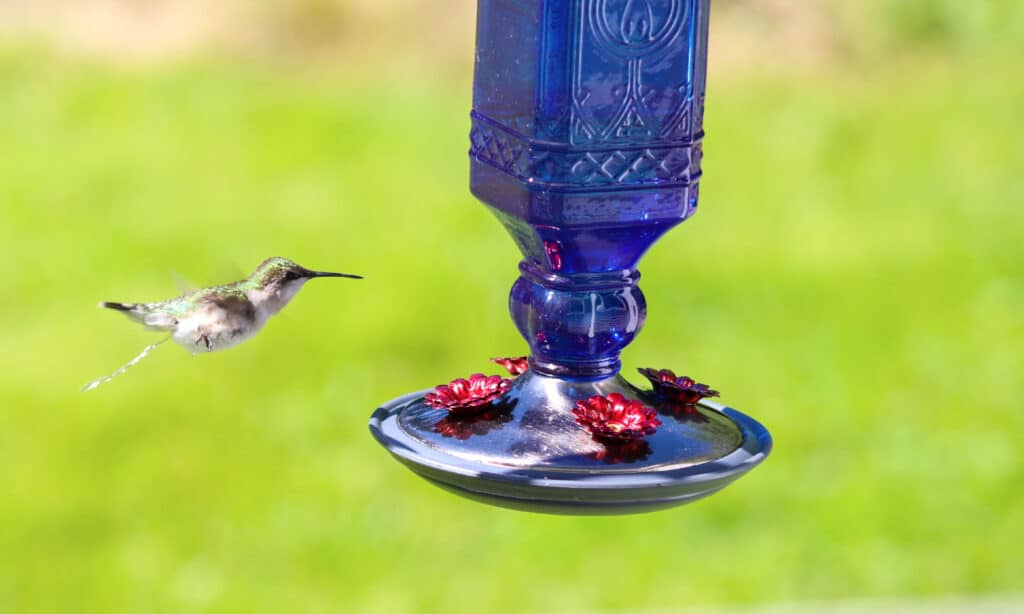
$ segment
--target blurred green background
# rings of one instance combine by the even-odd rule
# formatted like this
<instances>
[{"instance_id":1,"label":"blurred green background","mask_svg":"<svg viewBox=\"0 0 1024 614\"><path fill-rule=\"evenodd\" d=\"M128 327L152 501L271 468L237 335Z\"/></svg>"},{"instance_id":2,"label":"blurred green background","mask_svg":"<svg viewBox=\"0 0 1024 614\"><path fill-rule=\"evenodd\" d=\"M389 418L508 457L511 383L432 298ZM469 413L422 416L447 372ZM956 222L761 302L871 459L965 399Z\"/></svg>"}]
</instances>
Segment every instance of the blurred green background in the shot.
<instances>
[{"instance_id":1,"label":"blurred green background","mask_svg":"<svg viewBox=\"0 0 1024 614\"><path fill-rule=\"evenodd\" d=\"M466 154L475 3L402 0L64 2L12 0L0 6L0 417L0 612L665 612L700 607L995 595L1015 603L1024 588L1024 417L1019 403L1024 339L1024 4L1008 1L882 0L809 3L781 0L715 0L702 211L655 246L642 263L650 319L624 357L627 375L639 366L672 366L724 390L724 401L756 416L774 432L777 449L761 468L717 496L688 507L644 516L609 518L547 517L484 507L444 493L408 473L371 440L365 424L373 408L392 397L488 367L487 357L525 351L505 312L518 254L498 223L468 194ZM78 387L122 364L155 338L94 304L100 300L156 300L175 294L174 273L203 284L224 281L275 254L315 267L365 274L365 282L314 283L255 339L229 352L195 357L167 344L123 378L85 395Z\"/></svg>"}]
</instances>

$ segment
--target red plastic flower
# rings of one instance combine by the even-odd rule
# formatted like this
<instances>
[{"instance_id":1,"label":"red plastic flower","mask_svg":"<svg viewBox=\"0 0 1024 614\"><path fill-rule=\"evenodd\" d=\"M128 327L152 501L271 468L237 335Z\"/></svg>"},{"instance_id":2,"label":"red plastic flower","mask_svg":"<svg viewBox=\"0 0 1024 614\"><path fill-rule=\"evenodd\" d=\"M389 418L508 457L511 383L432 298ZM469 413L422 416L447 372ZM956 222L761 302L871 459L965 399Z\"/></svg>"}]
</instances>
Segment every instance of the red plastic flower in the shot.
<instances>
[{"instance_id":1,"label":"red plastic flower","mask_svg":"<svg viewBox=\"0 0 1024 614\"><path fill-rule=\"evenodd\" d=\"M496 375L488 376L478 373L470 376L468 380L461 378L454 380L450 383L438 386L424 397L424 402L432 407L439 409L447 409L451 414L462 415L467 415L479 412L487 408L490 404L508 391L511 385L511 381Z\"/></svg>"},{"instance_id":2,"label":"red plastic flower","mask_svg":"<svg viewBox=\"0 0 1024 614\"><path fill-rule=\"evenodd\" d=\"M552 270L557 271L561 270L562 266L562 258L560 252L560 242L545 240L543 243L548 260Z\"/></svg>"},{"instance_id":3,"label":"red plastic flower","mask_svg":"<svg viewBox=\"0 0 1024 614\"><path fill-rule=\"evenodd\" d=\"M655 412L638 401L628 399L618 393L612 393L607 396L593 396L587 399L578 401L573 412L577 422L589 430L594 437L600 440L608 440L629 441L653 434L661 423Z\"/></svg>"},{"instance_id":4,"label":"red plastic flower","mask_svg":"<svg viewBox=\"0 0 1024 614\"><path fill-rule=\"evenodd\" d=\"M686 405L693 405L702 399L708 397L719 397L719 392L702 383L698 383L686 376L678 377L673 371L666 369L659 370L651 369L638 369L638 371L652 382L655 392L673 401Z\"/></svg>"},{"instance_id":5,"label":"red plastic flower","mask_svg":"<svg viewBox=\"0 0 1024 614\"><path fill-rule=\"evenodd\" d=\"M511 375L516 376L521 375L527 371L529 367L528 357L526 356L515 358L492 358L491 361L504 367Z\"/></svg>"}]
</instances>

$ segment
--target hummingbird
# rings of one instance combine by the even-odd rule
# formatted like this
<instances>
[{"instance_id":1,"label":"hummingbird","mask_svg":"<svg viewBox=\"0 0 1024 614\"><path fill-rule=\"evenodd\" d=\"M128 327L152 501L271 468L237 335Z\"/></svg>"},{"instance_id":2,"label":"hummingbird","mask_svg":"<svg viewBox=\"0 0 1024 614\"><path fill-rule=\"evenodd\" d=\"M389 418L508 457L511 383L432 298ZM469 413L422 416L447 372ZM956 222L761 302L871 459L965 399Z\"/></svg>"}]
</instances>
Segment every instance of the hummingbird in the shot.
<instances>
[{"instance_id":1,"label":"hummingbird","mask_svg":"<svg viewBox=\"0 0 1024 614\"><path fill-rule=\"evenodd\" d=\"M274 257L264 260L248 278L229 284L199 289L167 301L144 303L101 302L99 306L123 313L149 330L170 333L168 337L145 348L141 354L113 374L93 381L83 387L83 391L90 390L114 378L136 364L156 347L170 338L194 354L228 349L252 337L261 330L270 317L280 312L309 280L328 277L362 279L360 275L310 270L286 258Z\"/></svg>"}]
</instances>

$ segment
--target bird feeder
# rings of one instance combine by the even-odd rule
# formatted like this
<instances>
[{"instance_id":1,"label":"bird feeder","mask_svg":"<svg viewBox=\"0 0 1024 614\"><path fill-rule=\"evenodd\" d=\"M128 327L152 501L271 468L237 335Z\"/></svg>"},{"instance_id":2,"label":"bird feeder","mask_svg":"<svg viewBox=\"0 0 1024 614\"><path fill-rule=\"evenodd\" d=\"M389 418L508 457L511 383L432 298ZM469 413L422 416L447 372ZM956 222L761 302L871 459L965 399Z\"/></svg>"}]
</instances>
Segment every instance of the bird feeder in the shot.
<instances>
[{"instance_id":1,"label":"bird feeder","mask_svg":"<svg viewBox=\"0 0 1024 614\"><path fill-rule=\"evenodd\" d=\"M494 213L524 255L510 295L511 317L531 349L528 357L498 360L507 375L474 374L388 402L374 412L369 425L374 436L397 459L425 479L458 494L492 504L533 511L578 514L603 514L647 511L686 503L720 490L764 460L773 445L767 429L745 414L712 400L718 392L665 368L642 370L631 384L620 372L620 353L642 329L647 312L637 264L652 243L696 212L701 172L709 0L479 0L470 153L472 193Z\"/></svg>"}]
</instances>

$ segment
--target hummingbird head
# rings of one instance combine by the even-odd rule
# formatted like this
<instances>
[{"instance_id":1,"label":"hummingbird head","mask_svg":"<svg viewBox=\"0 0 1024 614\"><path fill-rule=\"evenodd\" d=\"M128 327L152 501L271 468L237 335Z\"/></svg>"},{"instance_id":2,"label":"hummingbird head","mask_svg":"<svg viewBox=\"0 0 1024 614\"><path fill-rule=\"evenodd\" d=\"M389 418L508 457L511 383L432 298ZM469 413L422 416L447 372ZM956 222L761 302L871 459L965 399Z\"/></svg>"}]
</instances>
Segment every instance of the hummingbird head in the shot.
<instances>
[{"instance_id":1,"label":"hummingbird head","mask_svg":"<svg viewBox=\"0 0 1024 614\"><path fill-rule=\"evenodd\" d=\"M321 277L339 277L363 279L358 275L310 270L288 259L279 257L272 257L262 262L250 278L254 285L260 299L276 307L275 311L283 307L298 291L310 279Z\"/></svg>"}]
</instances>

